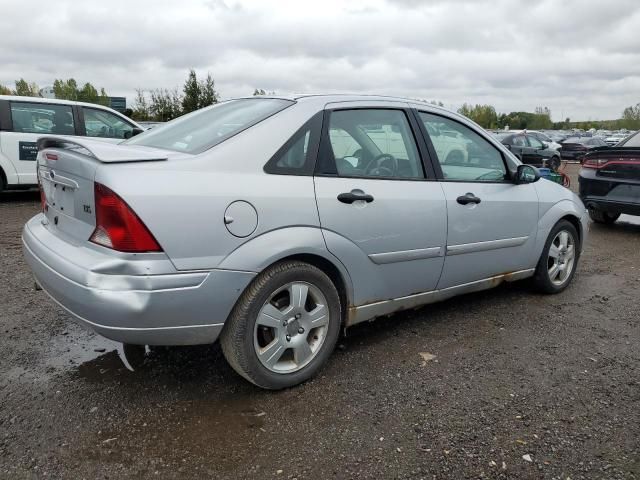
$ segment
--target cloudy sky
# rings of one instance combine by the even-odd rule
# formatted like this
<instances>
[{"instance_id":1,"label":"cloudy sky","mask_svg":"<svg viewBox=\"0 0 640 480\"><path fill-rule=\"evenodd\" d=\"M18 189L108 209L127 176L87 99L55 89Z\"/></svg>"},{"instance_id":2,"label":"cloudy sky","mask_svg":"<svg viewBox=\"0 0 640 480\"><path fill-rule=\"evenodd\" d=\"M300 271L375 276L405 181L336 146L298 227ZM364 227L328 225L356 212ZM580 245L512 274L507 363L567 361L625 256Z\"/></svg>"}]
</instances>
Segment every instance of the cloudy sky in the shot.
<instances>
[{"instance_id":1,"label":"cloudy sky","mask_svg":"<svg viewBox=\"0 0 640 480\"><path fill-rule=\"evenodd\" d=\"M493 104L500 113L516 110L532 111L536 106L549 106L555 121L568 117L574 120L618 118L624 107L640 102L640 1L636 0L340 0L183 0L179 1L151 0L30 0L26 2L0 0L0 84L11 85L19 77L49 86L55 78L71 78L105 88L110 95L133 97L136 88L180 87L191 67L200 75L210 71L223 98L246 95L258 88L280 92L346 92L379 93L443 101L447 107L456 109L464 102Z\"/></svg>"}]
</instances>

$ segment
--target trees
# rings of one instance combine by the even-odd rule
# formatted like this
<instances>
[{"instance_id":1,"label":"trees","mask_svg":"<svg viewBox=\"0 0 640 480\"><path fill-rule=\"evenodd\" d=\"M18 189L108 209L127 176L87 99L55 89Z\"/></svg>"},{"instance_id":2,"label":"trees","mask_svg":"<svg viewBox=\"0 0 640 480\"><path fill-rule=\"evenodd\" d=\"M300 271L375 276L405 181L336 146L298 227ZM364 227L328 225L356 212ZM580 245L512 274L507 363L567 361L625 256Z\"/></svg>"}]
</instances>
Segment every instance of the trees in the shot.
<instances>
[{"instance_id":1,"label":"trees","mask_svg":"<svg viewBox=\"0 0 640 480\"><path fill-rule=\"evenodd\" d=\"M136 120L143 121L147 121L151 119L150 105L145 95L144 90L140 89L136 89L136 97L134 101L132 114L132 118Z\"/></svg>"},{"instance_id":2,"label":"trees","mask_svg":"<svg viewBox=\"0 0 640 480\"><path fill-rule=\"evenodd\" d=\"M76 101L99 104L109 106L110 102L109 97L104 88L100 88L100 93L91 83L87 82L80 89L75 79L71 78L66 80L58 79L54 80L53 89L55 98Z\"/></svg>"},{"instance_id":3,"label":"trees","mask_svg":"<svg viewBox=\"0 0 640 480\"><path fill-rule=\"evenodd\" d=\"M207 77L204 81L200 82L200 95L198 103L199 108L203 108L211 105L219 101L219 96L215 89L215 83L210 73L207 73Z\"/></svg>"},{"instance_id":4,"label":"trees","mask_svg":"<svg viewBox=\"0 0 640 480\"><path fill-rule=\"evenodd\" d=\"M0 95L14 95L16 91L12 91L10 88L0 84Z\"/></svg>"},{"instance_id":5,"label":"trees","mask_svg":"<svg viewBox=\"0 0 640 480\"><path fill-rule=\"evenodd\" d=\"M192 69L189 73L183 88L184 95L182 99L182 107L183 113L188 113L198 109L200 94L200 88L195 71Z\"/></svg>"},{"instance_id":6,"label":"trees","mask_svg":"<svg viewBox=\"0 0 640 480\"><path fill-rule=\"evenodd\" d=\"M180 94L177 88L171 89L155 89L150 92L150 96L149 111L154 120L161 121L169 121L187 112L183 111L184 99Z\"/></svg>"},{"instance_id":7,"label":"trees","mask_svg":"<svg viewBox=\"0 0 640 480\"><path fill-rule=\"evenodd\" d=\"M263 89L255 89L253 93L253 97L254 96L266 95L266 91Z\"/></svg>"},{"instance_id":8,"label":"trees","mask_svg":"<svg viewBox=\"0 0 640 480\"><path fill-rule=\"evenodd\" d=\"M40 90L37 84L33 82L29 83L22 78L15 81L15 94L19 96L23 96L38 97L40 96Z\"/></svg>"},{"instance_id":9,"label":"trees","mask_svg":"<svg viewBox=\"0 0 640 480\"><path fill-rule=\"evenodd\" d=\"M54 81L53 88L55 98L59 99L63 99L75 101L78 97L78 89L76 80L72 78L67 80L57 79Z\"/></svg>"},{"instance_id":10,"label":"trees","mask_svg":"<svg viewBox=\"0 0 640 480\"><path fill-rule=\"evenodd\" d=\"M92 84L87 82L77 93L77 100L80 101L90 103L94 103L103 105L108 106L110 102L104 88L101 88L100 94Z\"/></svg>"},{"instance_id":11,"label":"trees","mask_svg":"<svg viewBox=\"0 0 640 480\"><path fill-rule=\"evenodd\" d=\"M640 128L640 103L638 103L634 106L630 106L624 109L622 116L622 123L624 127L628 129L635 130Z\"/></svg>"},{"instance_id":12,"label":"trees","mask_svg":"<svg viewBox=\"0 0 640 480\"><path fill-rule=\"evenodd\" d=\"M191 68L183 88L184 95L182 98L182 113L188 113L207 106L217 103L219 98L215 88L215 83L212 77L209 73L204 81L198 81L195 71Z\"/></svg>"},{"instance_id":13,"label":"trees","mask_svg":"<svg viewBox=\"0 0 640 480\"><path fill-rule=\"evenodd\" d=\"M490 105L482 105L478 104L474 106L465 103L458 109L458 113L474 121L484 128L498 128L498 117L494 107Z\"/></svg>"}]
</instances>

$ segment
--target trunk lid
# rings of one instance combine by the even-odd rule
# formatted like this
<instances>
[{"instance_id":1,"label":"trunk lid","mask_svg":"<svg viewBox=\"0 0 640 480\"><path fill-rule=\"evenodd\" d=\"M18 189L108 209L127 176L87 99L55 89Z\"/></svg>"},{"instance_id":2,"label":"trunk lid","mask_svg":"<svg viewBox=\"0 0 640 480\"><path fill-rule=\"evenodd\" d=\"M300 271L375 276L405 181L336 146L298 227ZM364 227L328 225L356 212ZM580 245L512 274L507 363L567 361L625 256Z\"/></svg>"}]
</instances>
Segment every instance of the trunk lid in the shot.
<instances>
[{"instance_id":1,"label":"trunk lid","mask_svg":"<svg viewBox=\"0 0 640 480\"><path fill-rule=\"evenodd\" d=\"M101 164L156 161L166 161L172 153L154 148L112 144L84 139L57 137L43 137L38 142L37 168L39 181L46 201L44 213L48 228L65 237L70 241L83 242L89 239L96 225L95 214L94 181L96 171Z\"/></svg>"},{"instance_id":2,"label":"trunk lid","mask_svg":"<svg viewBox=\"0 0 640 480\"><path fill-rule=\"evenodd\" d=\"M597 169L597 176L609 178L628 180L640 180L640 147L611 147L613 148L600 149L591 152L585 157L585 161L597 161L599 165Z\"/></svg>"}]
</instances>

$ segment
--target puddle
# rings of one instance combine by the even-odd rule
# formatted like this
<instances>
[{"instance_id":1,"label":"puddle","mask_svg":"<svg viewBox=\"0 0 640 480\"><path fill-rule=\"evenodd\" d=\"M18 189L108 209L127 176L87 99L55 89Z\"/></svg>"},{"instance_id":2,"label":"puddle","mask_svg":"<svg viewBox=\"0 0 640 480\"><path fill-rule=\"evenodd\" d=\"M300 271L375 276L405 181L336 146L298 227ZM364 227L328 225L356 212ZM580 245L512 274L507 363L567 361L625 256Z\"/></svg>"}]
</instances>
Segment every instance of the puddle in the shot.
<instances>
[{"instance_id":1,"label":"puddle","mask_svg":"<svg viewBox=\"0 0 640 480\"><path fill-rule=\"evenodd\" d=\"M133 351L126 351L122 344L107 339L88 331L77 325L70 324L66 330L51 339L45 362L51 371L61 371L75 372L81 377L91 380L101 380L107 377L133 372L143 365L148 349L144 347L138 347Z\"/></svg>"},{"instance_id":2,"label":"puddle","mask_svg":"<svg viewBox=\"0 0 640 480\"><path fill-rule=\"evenodd\" d=\"M50 348L46 360L47 365L57 369L67 369L75 367L98 358L107 354L118 350L119 344L99 336L90 333L75 325L69 325L67 329L55 337L50 340Z\"/></svg>"}]
</instances>

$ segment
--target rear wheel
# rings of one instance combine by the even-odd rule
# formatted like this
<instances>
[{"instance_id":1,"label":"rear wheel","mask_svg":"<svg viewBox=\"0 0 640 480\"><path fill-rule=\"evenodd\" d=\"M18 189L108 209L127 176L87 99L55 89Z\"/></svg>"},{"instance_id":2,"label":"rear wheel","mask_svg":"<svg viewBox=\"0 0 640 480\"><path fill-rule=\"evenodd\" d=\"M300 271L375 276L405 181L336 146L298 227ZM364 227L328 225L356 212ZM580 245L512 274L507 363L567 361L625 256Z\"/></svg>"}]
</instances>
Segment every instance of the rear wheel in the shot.
<instances>
[{"instance_id":1,"label":"rear wheel","mask_svg":"<svg viewBox=\"0 0 640 480\"><path fill-rule=\"evenodd\" d=\"M243 294L234 309L221 335L221 346L226 359L236 372L257 386L268 389L282 389L304 382L318 372L333 351L339 335L341 319L341 306L338 292L329 277L316 267L299 261L286 261L275 265L260 274Z\"/></svg>"},{"instance_id":2,"label":"rear wheel","mask_svg":"<svg viewBox=\"0 0 640 480\"><path fill-rule=\"evenodd\" d=\"M611 224L615 222L620 216L620 214L611 214L601 210L593 209L589 209L589 215L592 220L596 223L605 224Z\"/></svg>"},{"instance_id":3,"label":"rear wheel","mask_svg":"<svg viewBox=\"0 0 640 480\"><path fill-rule=\"evenodd\" d=\"M580 247L578 234L573 224L566 220L560 220L551 231L539 260L534 277L534 283L537 289L545 293L558 293L564 290L570 283L575 273L579 258Z\"/></svg>"}]
</instances>

